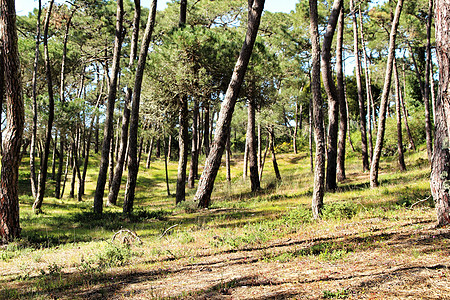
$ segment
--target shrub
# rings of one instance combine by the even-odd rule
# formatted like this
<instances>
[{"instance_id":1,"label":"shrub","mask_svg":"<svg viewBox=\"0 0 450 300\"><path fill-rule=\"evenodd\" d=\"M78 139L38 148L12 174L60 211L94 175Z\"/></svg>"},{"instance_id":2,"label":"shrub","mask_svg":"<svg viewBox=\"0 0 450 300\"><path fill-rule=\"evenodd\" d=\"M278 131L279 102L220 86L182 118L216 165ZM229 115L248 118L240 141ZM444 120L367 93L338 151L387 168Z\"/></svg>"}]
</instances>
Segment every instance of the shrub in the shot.
<instances>
[{"instance_id":1,"label":"shrub","mask_svg":"<svg viewBox=\"0 0 450 300\"><path fill-rule=\"evenodd\" d=\"M344 219L351 219L357 213L358 209L356 204L351 202L335 202L325 206L322 212L323 214L323 218L326 219L335 219L339 220Z\"/></svg>"}]
</instances>

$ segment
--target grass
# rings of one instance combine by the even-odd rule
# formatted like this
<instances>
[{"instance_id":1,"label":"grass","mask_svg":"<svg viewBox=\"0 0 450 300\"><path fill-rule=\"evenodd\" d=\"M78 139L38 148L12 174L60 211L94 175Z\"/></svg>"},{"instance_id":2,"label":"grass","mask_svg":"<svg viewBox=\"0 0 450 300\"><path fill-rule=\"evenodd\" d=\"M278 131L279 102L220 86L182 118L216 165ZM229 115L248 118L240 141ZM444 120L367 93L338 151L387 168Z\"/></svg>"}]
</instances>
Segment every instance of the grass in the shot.
<instances>
[{"instance_id":1,"label":"grass","mask_svg":"<svg viewBox=\"0 0 450 300\"><path fill-rule=\"evenodd\" d=\"M202 210L192 201L195 190L187 190L187 201L175 207L175 198L166 194L163 161L155 160L147 170L141 165L136 192L135 209L132 214L121 214L122 195L117 207L106 207L101 218L92 213L93 194L95 187L98 156L93 156L86 183L86 194L81 202L68 198L68 186L63 199L51 198L53 186L49 183L42 214L36 215L31 211L32 199L26 177L28 162L24 159L21 168L20 194L22 238L2 248L0 253L0 299L69 297L75 298L108 296L118 291L114 282L125 284L127 276L139 276L150 282L155 282L160 278L176 278L176 269L199 265L207 259L233 253L255 253L246 263L281 264L298 264L300 260L309 265L320 264L340 265L361 259L360 253L376 253L388 250L412 260L419 260L430 255L442 255L447 254L445 234L423 241L421 235L412 234L408 239L422 241L417 245L411 244L407 251L403 251L392 242L393 231L413 225L413 230L424 230L434 213L432 200L420 202L411 209L411 205L429 196L429 166L423 163L426 152L407 153L408 172L396 172L394 158L384 159L381 164L380 188L368 189L368 174L362 173L359 158L350 154L347 164L347 179L340 184L337 193L326 193L322 222L314 222L310 211L313 177L309 170L309 158L304 152L297 155L288 153L277 155L282 181L275 180L270 159L266 162L261 191L251 193L249 181L242 179L242 156L232 157L232 184L226 182L223 168L219 172L210 209ZM207 287L200 286L194 290L182 289L173 295L190 295L195 298L201 294L216 293L235 289L244 284L232 279ZM142 245L133 243L123 245L110 240L113 234L124 227L136 232L143 241ZM317 289L322 298L346 298L351 294L346 288ZM170 189L174 193L176 184L176 161L169 162ZM152 286L145 296L165 297L161 290ZM88 294L94 289L97 294Z\"/></svg>"}]
</instances>

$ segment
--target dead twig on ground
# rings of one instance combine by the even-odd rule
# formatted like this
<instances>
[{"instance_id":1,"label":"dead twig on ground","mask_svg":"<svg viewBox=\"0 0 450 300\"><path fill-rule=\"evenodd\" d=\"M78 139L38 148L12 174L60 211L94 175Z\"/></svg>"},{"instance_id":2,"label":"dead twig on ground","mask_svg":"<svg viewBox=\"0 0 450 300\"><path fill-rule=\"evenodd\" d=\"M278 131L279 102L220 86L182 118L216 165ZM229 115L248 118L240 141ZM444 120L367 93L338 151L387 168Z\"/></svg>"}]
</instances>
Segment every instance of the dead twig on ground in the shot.
<instances>
[{"instance_id":1,"label":"dead twig on ground","mask_svg":"<svg viewBox=\"0 0 450 300\"><path fill-rule=\"evenodd\" d=\"M121 243L124 244L131 244L133 240L135 240L139 242L139 244L143 244L142 240L141 240L137 234L131 230L127 229L121 229L112 236L111 242L114 242L115 238L120 235L124 235L121 238ZM127 237L130 236L131 238Z\"/></svg>"}]
</instances>

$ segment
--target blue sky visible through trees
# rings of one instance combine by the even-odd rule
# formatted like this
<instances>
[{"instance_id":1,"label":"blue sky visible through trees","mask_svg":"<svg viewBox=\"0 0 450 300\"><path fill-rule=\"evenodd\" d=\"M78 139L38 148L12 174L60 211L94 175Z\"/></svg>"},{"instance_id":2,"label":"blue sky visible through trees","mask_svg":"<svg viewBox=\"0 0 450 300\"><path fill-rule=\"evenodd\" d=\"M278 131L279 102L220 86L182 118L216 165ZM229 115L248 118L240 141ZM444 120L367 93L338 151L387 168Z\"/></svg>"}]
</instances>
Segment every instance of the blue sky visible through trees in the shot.
<instances>
[{"instance_id":1,"label":"blue sky visible through trees","mask_svg":"<svg viewBox=\"0 0 450 300\"><path fill-rule=\"evenodd\" d=\"M273 12L284 12L289 13L290 11L295 9L295 6L298 0L267 0L265 4L265 10ZM37 0L16 0L16 13L19 15L26 15L39 5ZM166 3L169 0L158 0L157 6L159 10L163 9L167 6ZM146 1L141 1L142 6L148 7L150 3L150 0ZM46 6L48 1L42 0L42 5ZM66 1L59 0L54 1L59 3L63 3Z\"/></svg>"}]
</instances>

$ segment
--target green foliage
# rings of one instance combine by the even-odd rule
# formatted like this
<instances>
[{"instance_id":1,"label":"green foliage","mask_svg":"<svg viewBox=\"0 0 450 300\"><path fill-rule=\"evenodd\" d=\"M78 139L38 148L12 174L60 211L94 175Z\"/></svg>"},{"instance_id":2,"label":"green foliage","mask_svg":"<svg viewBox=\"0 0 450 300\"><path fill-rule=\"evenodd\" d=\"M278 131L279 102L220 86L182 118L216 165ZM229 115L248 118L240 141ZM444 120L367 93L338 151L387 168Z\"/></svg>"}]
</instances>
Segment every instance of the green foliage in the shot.
<instances>
[{"instance_id":1,"label":"green foliage","mask_svg":"<svg viewBox=\"0 0 450 300\"><path fill-rule=\"evenodd\" d=\"M332 291L326 290L323 291L323 298L328 299L344 299L349 297L349 291L345 289L341 289L341 290Z\"/></svg>"},{"instance_id":2,"label":"green foliage","mask_svg":"<svg viewBox=\"0 0 450 300\"><path fill-rule=\"evenodd\" d=\"M122 266L128 263L132 257L132 252L130 246L127 244L122 245L118 245L111 243L107 243L105 247L96 256L97 261L100 268L110 268L115 267Z\"/></svg>"},{"instance_id":3,"label":"green foliage","mask_svg":"<svg viewBox=\"0 0 450 300\"><path fill-rule=\"evenodd\" d=\"M357 213L358 212L358 208L356 204L352 202L343 202L339 201L341 202L335 202L325 205L322 212L324 220L325 219L329 219L327 220L334 219L339 220L346 219L350 219L354 217Z\"/></svg>"}]
</instances>

